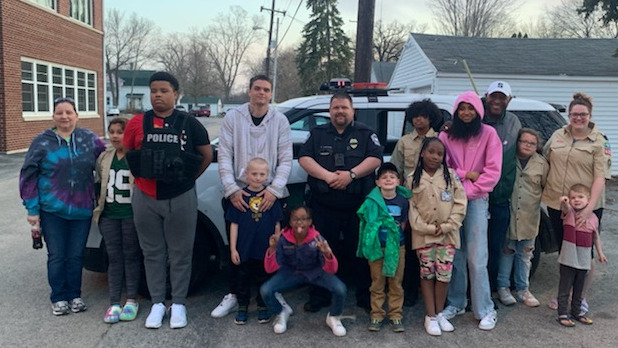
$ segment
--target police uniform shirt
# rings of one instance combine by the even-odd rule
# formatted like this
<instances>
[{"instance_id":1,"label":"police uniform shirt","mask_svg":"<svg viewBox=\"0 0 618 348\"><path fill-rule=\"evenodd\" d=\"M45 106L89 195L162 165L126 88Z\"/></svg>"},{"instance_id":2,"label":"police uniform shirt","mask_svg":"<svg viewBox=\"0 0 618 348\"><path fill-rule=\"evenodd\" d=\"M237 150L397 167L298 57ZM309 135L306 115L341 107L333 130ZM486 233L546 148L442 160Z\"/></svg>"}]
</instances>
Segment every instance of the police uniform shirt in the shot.
<instances>
[{"instance_id":1,"label":"police uniform shirt","mask_svg":"<svg viewBox=\"0 0 618 348\"><path fill-rule=\"evenodd\" d=\"M312 158L322 167L332 172L337 170L348 171L355 167L368 157L374 157L382 160L383 150L375 132L367 126L358 122L353 122L345 128L343 133L339 134L334 126L330 123L318 126L312 129L309 137L300 150L299 157L307 156ZM342 208L358 206L363 198L375 185L375 176L373 173L362 178L357 178L344 190L331 190L325 181L309 176L308 183L312 192L312 199L321 204Z\"/></svg>"},{"instance_id":2,"label":"police uniform shirt","mask_svg":"<svg viewBox=\"0 0 618 348\"><path fill-rule=\"evenodd\" d=\"M183 151L193 154L202 156L196 147L210 144L209 137L207 131L201 123L193 117L181 111L174 110L173 114L165 118L153 116L153 128L168 128L173 126L181 113L184 114L187 118L180 140ZM135 185L146 194L151 197L158 199L169 199L177 196L187 191L193 187L195 183L195 179L181 181L172 183L164 183L157 180L135 177ZM144 138L143 119L145 115L137 115L130 119L125 129L123 137L123 145L130 150L141 150Z\"/></svg>"}]
</instances>

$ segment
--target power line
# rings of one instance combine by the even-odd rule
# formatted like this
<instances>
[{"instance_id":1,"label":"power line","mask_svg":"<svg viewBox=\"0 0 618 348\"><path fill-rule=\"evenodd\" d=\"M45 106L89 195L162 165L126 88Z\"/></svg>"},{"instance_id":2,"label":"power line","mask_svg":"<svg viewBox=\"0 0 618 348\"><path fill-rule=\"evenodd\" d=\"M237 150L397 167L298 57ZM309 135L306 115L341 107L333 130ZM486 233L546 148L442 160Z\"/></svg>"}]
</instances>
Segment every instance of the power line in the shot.
<instances>
[{"instance_id":1,"label":"power line","mask_svg":"<svg viewBox=\"0 0 618 348\"><path fill-rule=\"evenodd\" d=\"M288 0L288 3L285 10L287 13L291 5L293 0Z\"/></svg>"},{"instance_id":2,"label":"power line","mask_svg":"<svg viewBox=\"0 0 618 348\"><path fill-rule=\"evenodd\" d=\"M299 9L303 2L303 0L300 0L296 10L290 21L290 23L287 28L282 37L277 43L277 47L279 46L282 41L283 41L291 26L293 21L294 21Z\"/></svg>"}]
</instances>

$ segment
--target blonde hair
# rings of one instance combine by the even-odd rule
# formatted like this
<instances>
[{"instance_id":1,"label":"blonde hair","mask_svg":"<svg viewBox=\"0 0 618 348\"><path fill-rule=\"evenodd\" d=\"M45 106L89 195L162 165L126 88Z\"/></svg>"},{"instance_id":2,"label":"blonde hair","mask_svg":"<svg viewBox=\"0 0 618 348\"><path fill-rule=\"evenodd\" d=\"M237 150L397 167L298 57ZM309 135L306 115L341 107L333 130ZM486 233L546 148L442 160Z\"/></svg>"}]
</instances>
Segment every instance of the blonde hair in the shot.
<instances>
[{"instance_id":1,"label":"blonde hair","mask_svg":"<svg viewBox=\"0 0 618 348\"><path fill-rule=\"evenodd\" d=\"M266 167L266 168L268 172L268 162L264 159L259 157L255 157L248 161L246 168L246 170L254 166L260 166L262 165Z\"/></svg>"}]
</instances>

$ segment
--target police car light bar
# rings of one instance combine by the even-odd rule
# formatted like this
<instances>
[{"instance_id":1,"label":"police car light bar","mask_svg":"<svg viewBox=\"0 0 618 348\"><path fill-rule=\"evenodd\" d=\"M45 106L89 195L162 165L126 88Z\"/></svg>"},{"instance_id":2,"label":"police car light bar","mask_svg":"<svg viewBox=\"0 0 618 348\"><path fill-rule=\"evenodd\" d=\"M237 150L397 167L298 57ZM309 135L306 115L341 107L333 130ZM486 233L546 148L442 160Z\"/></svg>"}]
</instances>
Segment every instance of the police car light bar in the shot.
<instances>
[{"instance_id":1,"label":"police car light bar","mask_svg":"<svg viewBox=\"0 0 618 348\"><path fill-rule=\"evenodd\" d=\"M369 98L369 102L377 102L377 96L387 96L389 90L387 87L387 83L379 82L367 82L353 83L347 78L333 78L327 83L322 84L319 91L327 91L333 93L337 91L344 91L354 96L365 96Z\"/></svg>"},{"instance_id":2,"label":"police car light bar","mask_svg":"<svg viewBox=\"0 0 618 348\"><path fill-rule=\"evenodd\" d=\"M349 78L333 78L327 83L322 84L320 87L320 91L349 91L351 88L352 84Z\"/></svg>"}]
</instances>

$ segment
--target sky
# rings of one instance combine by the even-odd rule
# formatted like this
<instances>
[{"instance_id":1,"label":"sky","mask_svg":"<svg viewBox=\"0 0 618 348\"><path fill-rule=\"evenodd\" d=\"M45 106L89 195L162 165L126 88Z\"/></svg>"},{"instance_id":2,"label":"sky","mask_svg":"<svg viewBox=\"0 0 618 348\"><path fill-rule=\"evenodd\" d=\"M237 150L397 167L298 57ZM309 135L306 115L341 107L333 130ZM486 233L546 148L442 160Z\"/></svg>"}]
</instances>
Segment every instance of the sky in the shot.
<instances>
[{"instance_id":1,"label":"sky","mask_svg":"<svg viewBox=\"0 0 618 348\"><path fill-rule=\"evenodd\" d=\"M190 28L207 26L209 22L219 16L228 12L231 6L239 6L246 10L251 18L255 15L263 18L264 27L268 28L269 11L260 11L261 7L270 8L273 0L229 0L225 1L209 0L175 0L171 1L155 0L104 0L105 10L113 8L130 13L134 12L143 17L151 18L161 30L163 34L177 32L188 32ZM396 20L402 23L407 23L411 20L417 23L425 23L430 28L425 33L436 33L431 28L432 14L427 5L428 0L376 0L375 20L381 20L386 23ZM286 16L280 16L280 24L279 35L282 47L294 47L300 42L302 29L309 20L310 11L306 8L304 0L275 0L275 9L286 12ZM527 20L538 16L546 6L553 6L562 0L519 0L522 4L518 11L518 17ZM358 0L339 0L339 10L346 24L345 29L346 33L352 33L356 31L356 24ZM266 33L264 33L264 50L267 43ZM154 5L160 3L166 5Z\"/></svg>"},{"instance_id":2,"label":"sky","mask_svg":"<svg viewBox=\"0 0 618 348\"><path fill-rule=\"evenodd\" d=\"M140 16L151 19L161 30L162 35L178 32L187 33L193 28L201 28L205 27L219 16L227 14L231 6L239 6L247 11L249 17L258 16L262 18L263 28L268 28L270 11L260 11L261 7L268 8L272 7L272 0L175 0L171 1L157 0L104 0L104 10L115 9L124 12L128 16L135 12ZM401 23L406 24L412 21L418 24L426 24L428 29L424 33L436 33L431 26L433 14L427 4L429 0L376 0L375 21L382 20L383 23L388 23L396 20ZM310 10L306 9L305 0L275 0L275 10L286 12L285 16L280 16L279 39L280 47L284 49L298 46L302 38L302 30L304 25L310 21ZM546 7L554 6L564 0L519 0L521 5L517 12L517 18L527 23L541 14ZM358 0L339 0L338 8L345 23L344 30L354 41L352 34L356 32L356 24L358 4ZM267 45L267 35L264 30L262 42L250 47L249 54L257 57L265 52Z\"/></svg>"}]
</instances>

